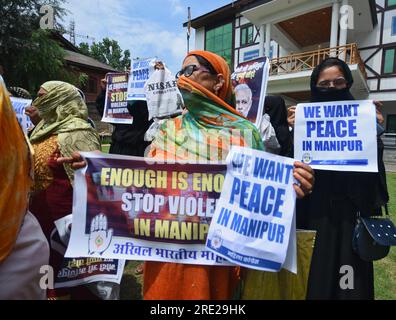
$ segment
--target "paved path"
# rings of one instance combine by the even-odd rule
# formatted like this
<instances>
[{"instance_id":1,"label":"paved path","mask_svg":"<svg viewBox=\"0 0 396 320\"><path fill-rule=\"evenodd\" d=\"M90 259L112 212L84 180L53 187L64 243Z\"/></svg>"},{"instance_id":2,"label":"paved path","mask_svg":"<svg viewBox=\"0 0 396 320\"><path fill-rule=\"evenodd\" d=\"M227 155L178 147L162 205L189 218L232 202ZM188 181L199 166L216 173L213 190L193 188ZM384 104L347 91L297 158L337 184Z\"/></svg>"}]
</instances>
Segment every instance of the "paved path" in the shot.
<instances>
[{"instance_id":1,"label":"paved path","mask_svg":"<svg viewBox=\"0 0 396 320\"><path fill-rule=\"evenodd\" d=\"M389 164L385 163L386 171L388 172L392 172L396 173L396 164L392 163L394 164Z\"/></svg>"}]
</instances>

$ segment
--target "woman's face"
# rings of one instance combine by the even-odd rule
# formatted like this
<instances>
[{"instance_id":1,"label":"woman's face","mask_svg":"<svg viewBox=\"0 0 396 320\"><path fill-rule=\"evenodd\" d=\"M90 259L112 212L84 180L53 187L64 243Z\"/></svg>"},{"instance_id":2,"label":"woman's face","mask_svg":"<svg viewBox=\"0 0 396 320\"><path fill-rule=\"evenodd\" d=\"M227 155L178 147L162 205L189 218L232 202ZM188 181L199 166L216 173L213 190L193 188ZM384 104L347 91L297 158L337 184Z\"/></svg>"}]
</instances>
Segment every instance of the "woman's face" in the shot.
<instances>
[{"instance_id":1,"label":"woman's face","mask_svg":"<svg viewBox=\"0 0 396 320\"><path fill-rule=\"evenodd\" d=\"M211 92L215 94L217 93L218 85L219 84L218 77L209 73L208 71L201 70L197 70L193 72L189 78L194 81L198 83L204 87ZM202 67L201 66L196 57L192 56L188 56L184 61L183 63L182 70L185 68L190 65L194 65L198 67ZM207 69L206 68L202 66L203 69Z\"/></svg>"},{"instance_id":2,"label":"woman's face","mask_svg":"<svg viewBox=\"0 0 396 320\"><path fill-rule=\"evenodd\" d=\"M339 67L335 66L324 69L325 70L321 71L316 85L320 88L330 88L343 89L347 88L347 82L343 73L340 69Z\"/></svg>"}]
</instances>

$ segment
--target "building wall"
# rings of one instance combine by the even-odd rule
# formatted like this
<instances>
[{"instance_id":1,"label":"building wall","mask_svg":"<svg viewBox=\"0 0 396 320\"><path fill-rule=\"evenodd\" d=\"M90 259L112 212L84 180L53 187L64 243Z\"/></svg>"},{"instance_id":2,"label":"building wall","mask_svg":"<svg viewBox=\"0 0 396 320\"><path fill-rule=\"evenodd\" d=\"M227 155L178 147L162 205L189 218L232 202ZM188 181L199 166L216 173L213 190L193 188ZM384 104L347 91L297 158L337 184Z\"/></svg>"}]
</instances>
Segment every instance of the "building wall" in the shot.
<instances>
[{"instance_id":1,"label":"building wall","mask_svg":"<svg viewBox=\"0 0 396 320\"><path fill-rule=\"evenodd\" d=\"M391 29L392 25L392 18L396 16L396 9L388 10L385 9L385 0L376 0L377 6L379 6L377 16L378 20L378 24L371 33L356 33L354 35L359 46L361 55L366 64L366 68L368 76L368 83L370 90L370 99L383 101L384 105L382 109L385 120L385 126L386 128L388 115L396 115L396 75L383 75L384 53L384 48L389 47L396 47L396 35L392 35Z\"/></svg>"},{"instance_id":2,"label":"building wall","mask_svg":"<svg viewBox=\"0 0 396 320\"><path fill-rule=\"evenodd\" d=\"M384 112L386 115L391 114L396 114L396 75L382 75L384 59L383 60L384 47L396 46L396 35L391 35L392 18L396 16L396 9L388 10L383 13L381 8L385 8L385 0L377 0L377 12L378 24L370 31L364 30L348 30L348 43L357 42L361 56L367 67L366 69L368 76L368 84L370 91L370 99L380 100L385 101ZM260 37L256 28L254 28L255 43L246 47L241 47L240 28L245 25L251 23L244 17L237 15L234 20L234 24L235 28L234 33L234 65L244 62L246 55L254 57L254 53L259 50ZM196 48L205 49L205 30L202 28L196 31ZM273 52L273 57L281 56L286 56L291 53L281 47L274 41L272 41ZM319 47L324 48L329 47L329 42L322 44L304 48L300 51L305 52L318 49ZM351 4L356 8L356 1ZM360 20L360 24L365 23ZM366 22L371 24L371 21Z\"/></svg>"},{"instance_id":3,"label":"building wall","mask_svg":"<svg viewBox=\"0 0 396 320\"><path fill-rule=\"evenodd\" d=\"M394 9L385 12L384 22L383 39L383 43L386 44L392 43L396 43L396 34L392 35L391 31L392 19L394 17L396 17L396 9Z\"/></svg>"},{"instance_id":4,"label":"building wall","mask_svg":"<svg viewBox=\"0 0 396 320\"><path fill-rule=\"evenodd\" d=\"M195 49L198 50L204 50L205 46L205 28L203 27L198 29L195 32Z\"/></svg>"},{"instance_id":5,"label":"building wall","mask_svg":"<svg viewBox=\"0 0 396 320\"><path fill-rule=\"evenodd\" d=\"M89 116L94 122L99 133L106 133L108 134L112 132L112 126L107 123L101 122L102 116L98 112L96 108L96 97L100 94L101 90L100 83L101 79L105 78L107 72L105 71L92 69L81 66L73 66L69 65L68 69L73 72L78 72L87 74L89 79L95 82L90 85L89 80L85 87L79 87L83 92L85 96L86 103L88 108Z\"/></svg>"},{"instance_id":6,"label":"building wall","mask_svg":"<svg viewBox=\"0 0 396 320\"><path fill-rule=\"evenodd\" d=\"M259 31L255 26L253 35L254 43L248 46L241 46L241 27L242 27L251 23L245 18L240 16L234 18L234 68L239 64L245 61L249 60L254 59L256 52L258 57L259 44L260 38ZM200 50L205 50L205 28L203 27L195 30L195 49ZM271 48L272 46L272 53L275 58L278 54L278 46L276 42L272 40ZM251 59L248 58L251 57Z\"/></svg>"}]
</instances>

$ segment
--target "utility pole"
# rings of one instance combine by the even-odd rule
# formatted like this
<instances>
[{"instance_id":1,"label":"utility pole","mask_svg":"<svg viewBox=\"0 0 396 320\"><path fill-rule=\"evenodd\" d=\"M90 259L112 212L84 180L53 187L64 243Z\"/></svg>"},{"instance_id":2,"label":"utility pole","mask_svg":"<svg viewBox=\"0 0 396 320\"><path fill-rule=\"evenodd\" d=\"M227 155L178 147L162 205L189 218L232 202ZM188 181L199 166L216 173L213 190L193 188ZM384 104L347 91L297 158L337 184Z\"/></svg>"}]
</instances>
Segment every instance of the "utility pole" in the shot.
<instances>
[{"instance_id":1,"label":"utility pole","mask_svg":"<svg viewBox=\"0 0 396 320\"><path fill-rule=\"evenodd\" d=\"M75 22L73 19L70 23L70 34L69 32L70 38L70 42L74 45L76 44L75 37Z\"/></svg>"},{"instance_id":2,"label":"utility pole","mask_svg":"<svg viewBox=\"0 0 396 320\"><path fill-rule=\"evenodd\" d=\"M192 8L188 7L188 18L187 35L187 55L190 51L190 44L191 28L191 9Z\"/></svg>"},{"instance_id":3,"label":"utility pole","mask_svg":"<svg viewBox=\"0 0 396 320\"><path fill-rule=\"evenodd\" d=\"M95 41L95 38L91 37L87 35L80 35L75 33L75 22L73 19L70 23L68 31L65 31L65 33L69 35L70 39L70 42L74 45L76 45L76 37L88 40Z\"/></svg>"}]
</instances>

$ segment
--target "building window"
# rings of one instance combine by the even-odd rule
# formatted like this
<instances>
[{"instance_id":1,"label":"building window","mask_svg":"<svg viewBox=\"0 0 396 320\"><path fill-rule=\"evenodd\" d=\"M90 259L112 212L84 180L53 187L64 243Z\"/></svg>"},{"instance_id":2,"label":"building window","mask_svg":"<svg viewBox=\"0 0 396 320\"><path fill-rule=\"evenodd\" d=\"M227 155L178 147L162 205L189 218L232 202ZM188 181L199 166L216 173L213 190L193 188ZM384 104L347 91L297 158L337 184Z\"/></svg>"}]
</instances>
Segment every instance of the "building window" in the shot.
<instances>
[{"instance_id":1,"label":"building window","mask_svg":"<svg viewBox=\"0 0 396 320\"><path fill-rule=\"evenodd\" d=\"M240 46L242 47L244 46L248 46L254 43L254 26L252 25L248 25L241 27L241 42Z\"/></svg>"},{"instance_id":2,"label":"building window","mask_svg":"<svg viewBox=\"0 0 396 320\"><path fill-rule=\"evenodd\" d=\"M90 93L97 93L97 79L93 77L90 76L88 81L87 92Z\"/></svg>"},{"instance_id":3,"label":"building window","mask_svg":"<svg viewBox=\"0 0 396 320\"><path fill-rule=\"evenodd\" d=\"M389 49L384 49L384 68L383 73L386 74L392 74L396 73L396 48L387 48Z\"/></svg>"},{"instance_id":4,"label":"building window","mask_svg":"<svg viewBox=\"0 0 396 320\"><path fill-rule=\"evenodd\" d=\"M396 115L388 115L387 118L387 127L386 132L388 133L392 133L396 134Z\"/></svg>"},{"instance_id":5,"label":"building window","mask_svg":"<svg viewBox=\"0 0 396 320\"><path fill-rule=\"evenodd\" d=\"M394 36L396 36L396 17L395 15L392 19L391 31L391 35Z\"/></svg>"},{"instance_id":6,"label":"building window","mask_svg":"<svg viewBox=\"0 0 396 320\"><path fill-rule=\"evenodd\" d=\"M386 0L386 8L395 7L396 7L396 0Z\"/></svg>"},{"instance_id":7,"label":"building window","mask_svg":"<svg viewBox=\"0 0 396 320\"><path fill-rule=\"evenodd\" d=\"M226 60L230 67L232 66L233 40L233 23L229 23L224 25L211 29L206 32L205 49L221 56Z\"/></svg>"}]
</instances>

